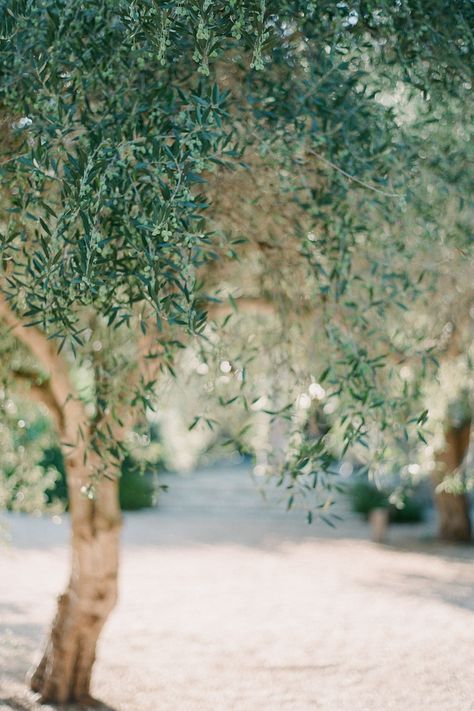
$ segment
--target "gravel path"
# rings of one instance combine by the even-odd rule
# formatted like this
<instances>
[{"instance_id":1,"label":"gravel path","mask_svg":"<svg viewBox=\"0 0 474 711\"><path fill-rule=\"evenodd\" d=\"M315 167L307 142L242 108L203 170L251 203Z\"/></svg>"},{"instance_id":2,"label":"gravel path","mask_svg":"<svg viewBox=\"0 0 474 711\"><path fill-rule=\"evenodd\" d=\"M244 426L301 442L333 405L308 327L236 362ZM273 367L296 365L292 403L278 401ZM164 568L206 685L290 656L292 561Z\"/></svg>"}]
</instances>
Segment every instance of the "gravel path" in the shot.
<instances>
[{"instance_id":1,"label":"gravel path","mask_svg":"<svg viewBox=\"0 0 474 711\"><path fill-rule=\"evenodd\" d=\"M225 468L201 472L188 479L170 477L172 486L157 510L126 515L120 602L104 632L95 673L94 692L111 711L474 711L474 571L471 548L440 547L430 539L433 524L393 529L389 545L379 546L369 542L367 526L350 516L334 531L319 525L307 526L297 513L290 515L260 502L243 468ZM0 710L35 711L39 708L21 681L33 658L54 610L55 598L66 580L68 524L18 515L6 516L12 537L11 546L0 550Z\"/></svg>"}]
</instances>

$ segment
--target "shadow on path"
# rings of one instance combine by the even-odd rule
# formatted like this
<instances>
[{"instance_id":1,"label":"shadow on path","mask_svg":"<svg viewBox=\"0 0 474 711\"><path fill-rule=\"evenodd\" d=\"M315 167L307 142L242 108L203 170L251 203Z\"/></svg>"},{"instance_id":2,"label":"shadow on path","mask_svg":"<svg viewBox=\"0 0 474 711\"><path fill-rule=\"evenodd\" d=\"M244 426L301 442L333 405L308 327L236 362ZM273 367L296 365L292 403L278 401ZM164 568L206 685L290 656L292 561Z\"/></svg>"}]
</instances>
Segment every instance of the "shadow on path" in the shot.
<instances>
[{"instance_id":1,"label":"shadow on path","mask_svg":"<svg viewBox=\"0 0 474 711\"><path fill-rule=\"evenodd\" d=\"M8 710L15 711L90 711L118 711L116 707L113 707L99 700L95 700L92 705L69 704L63 705L43 705L38 703L32 694L23 699L17 696L0 697L0 711Z\"/></svg>"}]
</instances>

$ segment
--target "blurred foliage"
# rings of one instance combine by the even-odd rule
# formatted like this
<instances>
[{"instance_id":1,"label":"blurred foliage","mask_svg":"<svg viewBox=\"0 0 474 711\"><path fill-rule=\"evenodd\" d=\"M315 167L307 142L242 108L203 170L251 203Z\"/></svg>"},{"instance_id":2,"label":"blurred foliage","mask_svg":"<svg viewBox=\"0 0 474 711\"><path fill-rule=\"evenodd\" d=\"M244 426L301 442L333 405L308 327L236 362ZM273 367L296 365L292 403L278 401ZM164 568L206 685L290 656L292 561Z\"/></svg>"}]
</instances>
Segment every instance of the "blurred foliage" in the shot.
<instances>
[{"instance_id":1,"label":"blurred foliage","mask_svg":"<svg viewBox=\"0 0 474 711\"><path fill-rule=\"evenodd\" d=\"M119 410L133 411L146 433L146 419L174 421L201 450L203 437L214 438L222 420L236 446L256 451L261 474L276 474L290 501L300 496L309 513L330 510L333 461L351 451L371 473L381 474L389 467L410 468L430 434L427 411L433 399L445 407L432 428L433 438L458 390L438 399L436 376L440 357L471 372L472 315L471 197L473 4L467 0L317 2L180 0L175 2L96 0L5 0L0 6L0 101L3 131L0 143L0 177L3 184L0 289L15 314L58 341L88 410L97 448L110 465L127 455L110 434L109 415L120 421ZM42 379L26 352L5 338L0 374L8 390L19 372ZM318 402L331 427L309 434L306 426L312 402ZM183 442L176 449L190 466L194 453ZM144 341L148 369L136 376Z\"/></svg>"},{"instance_id":2,"label":"blurred foliage","mask_svg":"<svg viewBox=\"0 0 474 711\"><path fill-rule=\"evenodd\" d=\"M393 505L390 500L390 491L384 490L367 481L357 481L348 489L349 497L353 511L361 514L367 519L372 510L378 508L389 508L390 520L394 523L417 523L423 520L423 507L417 500L405 493L397 506Z\"/></svg>"},{"instance_id":3,"label":"blurred foliage","mask_svg":"<svg viewBox=\"0 0 474 711\"><path fill-rule=\"evenodd\" d=\"M131 511L151 507L156 503L157 493L155 480L151 479L150 475L140 471L135 462L126 458L123 463L120 477L119 488L120 508L125 511Z\"/></svg>"},{"instance_id":4,"label":"blurred foliage","mask_svg":"<svg viewBox=\"0 0 474 711\"><path fill-rule=\"evenodd\" d=\"M63 453L46 409L30 402L27 397L11 398L4 389L0 388L0 406L2 416L0 420L0 441L2 452L0 464L0 508L37 514L45 510L49 513L60 513L67 505L67 487ZM134 510L155 505L161 489L157 476L165 468L163 449L158 428L151 426L147 435L136 432L132 433L127 443L127 454L122 463L118 475L120 479L119 484L120 502L123 510Z\"/></svg>"},{"instance_id":5,"label":"blurred foliage","mask_svg":"<svg viewBox=\"0 0 474 711\"><path fill-rule=\"evenodd\" d=\"M67 508L68 496L66 474L64 463L64 458L60 446L52 446L45 449L40 460L40 465L44 468L53 468L57 473L56 479L51 487L45 490L48 504L56 499L62 502L63 506Z\"/></svg>"},{"instance_id":6,"label":"blurred foliage","mask_svg":"<svg viewBox=\"0 0 474 711\"><path fill-rule=\"evenodd\" d=\"M154 506L157 500L158 490L156 479L157 471L157 463L153 468L153 474L149 471L144 472L139 464L130 457L126 457L122 463L119 482L119 494L120 506L123 511L137 510ZM58 473L54 484L44 491L48 504L60 501L65 508L67 507L68 495L63 455L60 447L56 446L45 450L39 464L43 469L48 470L52 468Z\"/></svg>"},{"instance_id":7,"label":"blurred foliage","mask_svg":"<svg viewBox=\"0 0 474 711\"><path fill-rule=\"evenodd\" d=\"M54 439L48 418L33 411L29 408L23 407L19 416L16 403L10 399L2 399L0 403L3 415L0 425L0 443L2 454L0 465L0 509L38 513L46 508L52 513L61 511L63 507L61 492L56 491L56 484L59 474L54 462L43 457L43 452L49 450Z\"/></svg>"}]
</instances>

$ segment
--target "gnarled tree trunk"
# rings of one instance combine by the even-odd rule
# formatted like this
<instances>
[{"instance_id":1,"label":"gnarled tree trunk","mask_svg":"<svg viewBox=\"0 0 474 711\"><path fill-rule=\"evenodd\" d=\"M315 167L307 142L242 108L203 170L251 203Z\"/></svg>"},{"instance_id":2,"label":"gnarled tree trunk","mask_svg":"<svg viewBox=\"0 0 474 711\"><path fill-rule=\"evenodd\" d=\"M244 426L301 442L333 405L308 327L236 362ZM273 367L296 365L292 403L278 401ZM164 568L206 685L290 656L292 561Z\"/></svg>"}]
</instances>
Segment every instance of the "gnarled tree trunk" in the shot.
<instances>
[{"instance_id":1,"label":"gnarled tree trunk","mask_svg":"<svg viewBox=\"0 0 474 711\"><path fill-rule=\"evenodd\" d=\"M464 424L460 427L450 427L445 433L445 447L437 456L438 467L433 477L433 483L435 487L435 498L439 519L438 529L440 538L448 541L467 542L471 540L471 523L468 497L465 493L454 494L443 491L436 491L436 487L442 482L444 478L456 472L462 465L469 446L470 434L470 422Z\"/></svg>"},{"instance_id":2,"label":"gnarled tree trunk","mask_svg":"<svg viewBox=\"0 0 474 711\"><path fill-rule=\"evenodd\" d=\"M58 607L44 655L31 678L31 688L40 694L42 701L63 703L69 701L90 702L90 684L98 637L116 601L120 520L120 514L116 481L104 479L98 485L94 500L86 499L80 489L88 477L77 454L67 463L72 529L72 565L69 583L65 593L59 597Z\"/></svg>"},{"instance_id":3,"label":"gnarled tree trunk","mask_svg":"<svg viewBox=\"0 0 474 711\"><path fill-rule=\"evenodd\" d=\"M94 663L97 640L109 614L116 603L119 542L121 518L118 497L118 481L102 477L95 485L95 495L91 500L85 493L90 482L90 475L98 456L89 449L89 423L83 405L76 395L70 380L68 363L57 353L56 346L35 328L25 328L10 309L5 300L0 298L0 316L18 339L26 345L48 374L50 380L40 386L34 383L29 392L49 407L61 438L69 444L65 459L71 519L72 557L71 575L65 593L59 597L57 611L42 659L31 677L31 687L43 701L62 703L70 701L87 702L91 700L90 691L91 672Z\"/></svg>"}]
</instances>

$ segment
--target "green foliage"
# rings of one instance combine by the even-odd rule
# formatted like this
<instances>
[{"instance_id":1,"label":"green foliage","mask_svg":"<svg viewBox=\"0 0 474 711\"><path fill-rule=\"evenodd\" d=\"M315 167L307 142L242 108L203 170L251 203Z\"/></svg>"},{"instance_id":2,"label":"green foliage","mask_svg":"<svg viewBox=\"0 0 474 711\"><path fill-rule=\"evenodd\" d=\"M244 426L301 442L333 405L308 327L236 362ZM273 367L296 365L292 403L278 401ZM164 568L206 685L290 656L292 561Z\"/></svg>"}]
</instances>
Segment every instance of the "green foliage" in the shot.
<instances>
[{"instance_id":1,"label":"green foliage","mask_svg":"<svg viewBox=\"0 0 474 711\"><path fill-rule=\"evenodd\" d=\"M136 462L130 457L126 457L122 464L119 483L119 496L121 509L125 511L136 510L153 506L156 502L156 486L152 481L150 473L143 472ZM66 508L68 499L65 469L63 456L60 448L56 446L45 449L39 465L49 471L52 467L58 474L53 486L45 490L48 503L60 501Z\"/></svg>"},{"instance_id":2,"label":"green foliage","mask_svg":"<svg viewBox=\"0 0 474 711\"><path fill-rule=\"evenodd\" d=\"M367 481L359 480L349 488L348 492L353 511L362 514L366 519L374 508L390 508L390 520L395 523L417 523L423 520L423 509L420 503L405 493L401 498L397 507L390 503L390 491L382 489Z\"/></svg>"},{"instance_id":3,"label":"green foliage","mask_svg":"<svg viewBox=\"0 0 474 711\"><path fill-rule=\"evenodd\" d=\"M58 470L50 457L42 457L43 451L49 451L54 440L48 420L44 415L40 415L25 402L18 403L6 396L5 391L0 390L0 411L2 416L0 422L0 443L2 454L0 465L0 509L38 513L47 508L52 512L62 510L61 492L57 490Z\"/></svg>"},{"instance_id":4,"label":"green foliage","mask_svg":"<svg viewBox=\"0 0 474 711\"><path fill-rule=\"evenodd\" d=\"M0 231L0 290L17 316L56 339L81 386L80 395L89 408L94 447L116 468L127 451L111 437L109 421L126 408L142 418L157 408L156 389L179 365L192 384L196 371L185 366L191 354L206 364L230 363L227 373L210 369L202 404L213 397L219 408L241 407L236 439L246 437L257 402L265 402L255 417L284 420L289 432L288 456L278 467L289 497L302 496L308 508L325 508L324 496L331 487L334 454L343 455L349 448L367 452L366 466L377 471L394 441L406 449L427 436L423 385L436 370L437 333L430 343L427 323L413 325L412 305L433 293L440 267L425 270L423 263L440 244L470 252L467 163L458 166L470 128L458 129L471 114L473 4L465 0L410 0L350 3L181 0L173 2L98 0L4 0L0 5L0 102L4 132L0 146L0 176L4 190ZM317 437L307 438L303 404L311 382L323 389L325 413L331 415L331 430ZM240 319L238 303L248 300L272 306L264 326L259 318ZM146 359L156 370L134 379L141 343L147 336ZM199 423L212 430L217 419L210 413L196 413ZM409 360L413 378L402 378L400 365ZM230 315L214 319L213 310L229 305ZM455 209L460 217L447 227L446 215Z\"/></svg>"},{"instance_id":5,"label":"green foliage","mask_svg":"<svg viewBox=\"0 0 474 711\"><path fill-rule=\"evenodd\" d=\"M368 172L379 188L385 186L397 141L393 115L372 98L378 83L363 66L386 62L380 84L398 56L395 78L413 82L437 52L437 61L447 63L455 77L464 71L469 49L470 3L456 2L456 23L441 23L445 3L432 3L425 9L405 3L392 10L389 2L377 8L361 3L349 10L343 4L279 3L248 2L238 3L183 2L160 5L152 2L15 2L4 2L0 54L0 97L16 150L9 147L1 166L6 183L13 185L8 228L4 238L4 258L15 265L4 286L12 304L30 321L81 344L80 306L91 306L114 325L130 323L134 303L147 302L159 324L163 318L193 332L202 328L204 313L198 302L195 268L213 257L213 240L204 220L208 200L200 191L207 172L238 158L252 131L260 151L273 147L295 163L297 149L316 150L358 179ZM339 273L332 276L336 298L343 296L347 265L343 248ZM347 183L338 175L331 185L331 202L337 204L333 188L346 191ZM236 78L218 81L221 62ZM315 213L328 220L320 200ZM436 84L451 74L436 72ZM237 84L234 92L219 84ZM258 74L251 70L254 65L266 69ZM347 236L339 235L339 251Z\"/></svg>"},{"instance_id":6,"label":"green foliage","mask_svg":"<svg viewBox=\"0 0 474 711\"><path fill-rule=\"evenodd\" d=\"M57 499L62 502L63 506L67 507L68 496L64 458L60 446L53 446L45 449L40 461L40 465L44 468L53 468L57 472L57 476L55 480L54 485L45 491L48 502L50 502Z\"/></svg>"},{"instance_id":7,"label":"green foliage","mask_svg":"<svg viewBox=\"0 0 474 711\"><path fill-rule=\"evenodd\" d=\"M151 474L143 472L138 464L131 457L126 457L122 464L119 485L120 508L124 511L135 511L155 505L157 496L157 487ZM43 488L44 504L48 509L49 505L54 505L54 510L59 511L63 508L67 508L68 499L64 459L60 447L55 446L46 448L43 453L38 465L43 472L49 472L49 479L43 474L40 481ZM10 487L10 495L8 499L3 501L3 506L8 509L29 510L28 506L22 506L23 496L19 498L19 488L17 484L14 488ZM16 472L12 469L7 478L15 476ZM31 491L32 487L31 482L27 487L27 491ZM37 510L44 508L42 503Z\"/></svg>"},{"instance_id":8,"label":"green foliage","mask_svg":"<svg viewBox=\"0 0 474 711\"><path fill-rule=\"evenodd\" d=\"M120 505L122 510L137 510L150 507L154 505L156 501L156 494L155 487L148 473L140 472L136 464L130 458L126 458L123 463L120 479L119 491Z\"/></svg>"}]
</instances>

